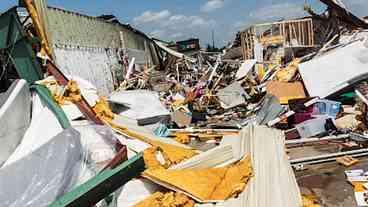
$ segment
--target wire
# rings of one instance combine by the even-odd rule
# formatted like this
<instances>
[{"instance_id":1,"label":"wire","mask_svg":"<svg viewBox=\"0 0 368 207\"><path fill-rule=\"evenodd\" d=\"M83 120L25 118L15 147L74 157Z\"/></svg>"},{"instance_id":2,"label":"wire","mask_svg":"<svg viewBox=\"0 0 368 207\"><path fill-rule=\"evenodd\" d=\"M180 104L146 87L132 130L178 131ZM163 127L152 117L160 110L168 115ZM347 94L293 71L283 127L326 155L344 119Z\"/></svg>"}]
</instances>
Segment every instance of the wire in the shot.
<instances>
[{"instance_id":1,"label":"wire","mask_svg":"<svg viewBox=\"0 0 368 207\"><path fill-rule=\"evenodd\" d=\"M3 69L2 72L0 76L0 79L1 81L6 73L7 68L11 59L12 60L14 59L11 56L12 53L15 47L15 44L17 40L19 35L19 31L17 29L17 32L12 44L12 46L10 50L11 51L6 53L8 53L8 57L6 61L4 62L7 62L3 65Z\"/></svg>"}]
</instances>

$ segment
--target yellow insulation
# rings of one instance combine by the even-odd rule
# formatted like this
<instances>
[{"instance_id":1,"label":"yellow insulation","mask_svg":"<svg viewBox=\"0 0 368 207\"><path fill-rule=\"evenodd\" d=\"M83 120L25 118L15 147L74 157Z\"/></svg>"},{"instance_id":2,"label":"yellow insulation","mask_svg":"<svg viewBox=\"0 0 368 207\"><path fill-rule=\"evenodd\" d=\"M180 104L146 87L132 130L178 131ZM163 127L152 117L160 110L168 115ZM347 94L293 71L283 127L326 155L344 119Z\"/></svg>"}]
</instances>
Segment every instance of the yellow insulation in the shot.
<instances>
[{"instance_id":1,"label":"yellow insulation","mask_svg":"<svg viewBox=\"0 0 368 207\"><path fill-rule=\"evenodd\" d=\"M244 190L245 187L252 175L252 170L250 157L248 156L237 163L227 167L206 169L170 170L160 168L152 169L148 169L142 174L149 179L163 183L176 188L189 194L196 198L200 199L201 201L222 200L226 200L237 195Z\"/></svg>"},{"instance_id":2,"label":"yellow insulation","mask_svg":"<svg viewBox=\"0 0 368 207\"><path fill-rule=\"evenodd\" d=\"M159 192L153 194L146 199L140 202L133 207L194 207L195 205L194 201L185 195L181 193L176 193L172 192L164 193L166 194Z\"/></svg>"}]
</instances>

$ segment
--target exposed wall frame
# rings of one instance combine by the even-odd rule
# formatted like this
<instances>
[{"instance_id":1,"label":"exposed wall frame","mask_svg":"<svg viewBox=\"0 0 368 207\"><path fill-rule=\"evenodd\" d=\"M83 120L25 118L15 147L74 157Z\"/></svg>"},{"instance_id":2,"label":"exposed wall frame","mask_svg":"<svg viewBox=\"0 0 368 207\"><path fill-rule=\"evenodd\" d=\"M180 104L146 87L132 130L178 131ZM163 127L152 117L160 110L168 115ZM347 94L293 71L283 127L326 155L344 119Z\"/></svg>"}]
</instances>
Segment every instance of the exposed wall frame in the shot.
<instances>
[{"instance_id":1,"label":"exposed wall frame","mask_svg":"<svg viewBox=\"0 0 368 207\"><path fill-rule=\"evenodd\" d=\"M255 57L254 47L256 42L260 42L263 46L274 45L280 45L285 48L311 48L315 47L314 30L313 22L312 18L303 18L305 19L290 20L271 23L267 23L259 24L252 26L245 30L241 32L241 43L243 54L243 59L254 59Z\"/></svg>"}]
</instances>

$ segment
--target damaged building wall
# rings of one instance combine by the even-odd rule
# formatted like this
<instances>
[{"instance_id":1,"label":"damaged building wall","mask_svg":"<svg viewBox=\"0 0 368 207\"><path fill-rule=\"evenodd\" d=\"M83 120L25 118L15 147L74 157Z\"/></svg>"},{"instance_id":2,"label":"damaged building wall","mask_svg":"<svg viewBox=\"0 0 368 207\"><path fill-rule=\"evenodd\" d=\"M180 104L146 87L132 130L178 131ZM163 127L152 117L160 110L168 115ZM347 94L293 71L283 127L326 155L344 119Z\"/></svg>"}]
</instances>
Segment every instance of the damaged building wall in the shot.
<instances>
[{"instance_id":1,"label":"damaged building wall","mask_svg":"<svg viewBox=\"0 0 368 207\"><path fill-rule=\"evenodd\" d=\"M310 5L306 4L304 9L310 16L302 18L261 24L255 24L245 30L240 32L240 37L243 56L244 60L251 59L255 59L260 62L269 62L275 64L291 61L292 58L301 57L317 50L324 46L329 40L335 44L338 36L343 33L356 30L360 28L368 28L367 22L348 11L341 1L331 0L321 0L327 7L325 11L321 13L317 13L312 9Z\"/></svg>"},{"instance_id":2,"label":"damaged building wall","mask_svg":"<svg viewBox=\"0 0 368 207\"><path fill-rule=\"evenodd\" d=\"M124 55L130 61L134 56L136 67L159 65L159 61L154 44L150 39L142 33L133 29L129 26L118 23L109 22L99 18L84 15L56 8L48 7L47 10L49 33L52 48L54 49L55 61L66 74L80 76L95 84L102 94L107 94L117 87L122 80L125 72L127 70L126 65L122 64Z\"/></svg>"},{"instance_id":3,"label":"damaged building wall","mask_svg":"<svg viewBox=\"0 0 368 207\"><path fill-rule=\"evenodd\" d=\"M280 62L281 59L291 52L292 53L301 48L314 48L316 43L315 42L314 23L312 18L302 18L304 19L299 19L275 22L273 23L256 24L245 30L240 33L241 43L244 59L256 59L259 61L265 61Z\"/></svg>"}]
</instances>

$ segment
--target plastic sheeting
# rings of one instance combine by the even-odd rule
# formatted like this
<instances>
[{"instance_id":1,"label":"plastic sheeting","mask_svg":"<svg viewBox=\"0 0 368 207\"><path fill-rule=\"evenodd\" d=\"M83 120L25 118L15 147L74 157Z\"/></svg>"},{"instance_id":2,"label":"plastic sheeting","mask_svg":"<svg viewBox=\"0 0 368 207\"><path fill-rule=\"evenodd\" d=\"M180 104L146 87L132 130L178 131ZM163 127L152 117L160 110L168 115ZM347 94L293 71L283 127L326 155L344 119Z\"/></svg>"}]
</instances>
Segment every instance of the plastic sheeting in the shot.
<instances>
[{"instance_id":1,"label":"plastic sheeting","mask_svg":"<svg viewBox=\"0 0 368 207\"><path fill-rule=\"evenodd\" d=\"M84 160L87 164L86 167L95 174L101 171L116 154L116 150L115 148L118 142L118 140L114 135L112 131L109 127L102 125L86 125L84 126L75 126L75 128L81 135L81 141L85 152L85 156Z\"/></svg>"},{"instance_id":2,"label":"plastic sheeting","mask_svg":"<svg viewBox=\"0 0 368 207\"><path fill-rule=\"evenodd\" d=\"M49 141L63 130L58 120L51 110L48 107L44 106L40 100L36 101L38 102L33 103L33 107L35 111L34 117L32 117L31 123L24 136L21 142L9 158L3 165L6 166L13 163L26 157L31 153L36 150Z\"/></svg>"},{"instance_id":3,"label":"plastic sheeting","mask_svg":"<svg viewBox=\"0 0 368 207\"><path fill-rule=\"evenodd\" d=\"M65 130L48 142L24 158L5 167L0 170L0 206L15 207L39 207L46 206L57 198L65 193L68 188L74 184L76 175L80 172L81 167L79 162L82 158L82 146L79 137L79 133L70 127L69 129Z\"/></svg>"},{"instance_id":4,"label":"plastic sheeting","mask_svg":"<svg viewBox=\"0 0 368 207\"><path fill-rule=\"evenodd\" d=\"M0 167L9 157L14 151L21 141L30 123L31 113L31 97L28 86L25 80L20 80L14 82L11 86L6 93L0 94L0 143Z\"/></svg>"},{"instance_id":5,"label":"plastic sheeting","mask_svg":"<svg viewBox=\"0 0 368 207\"><path fill-rule=\"evenodd\" d=\"M0 206L23 207L34 207L46 206L64 194L87 181L99 173L116 154L117 139L110 128L106 126L88 125L75 126L76 129L70 128L65 130L53 137L47 137L47 139L27 139L27 145L18 147L14 157L5 164L0 170ZM105 202L101 201L98 206L105 206ZM12 188L4 190L4 186L12 186Z\"/></svg>"}]
</instances>

